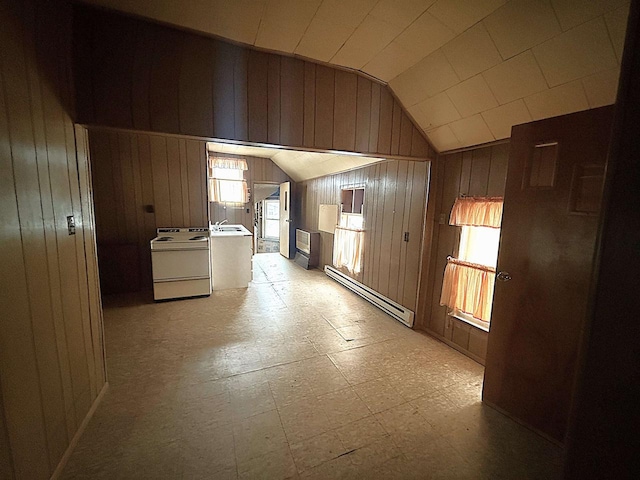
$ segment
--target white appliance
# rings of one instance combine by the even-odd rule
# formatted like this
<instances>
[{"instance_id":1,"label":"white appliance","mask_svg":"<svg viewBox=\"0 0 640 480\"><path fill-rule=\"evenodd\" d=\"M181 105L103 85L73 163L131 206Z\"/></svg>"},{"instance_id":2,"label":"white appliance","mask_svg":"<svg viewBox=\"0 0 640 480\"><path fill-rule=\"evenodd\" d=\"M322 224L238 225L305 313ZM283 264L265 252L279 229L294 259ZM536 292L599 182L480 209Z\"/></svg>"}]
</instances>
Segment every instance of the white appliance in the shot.
<instances>
[{"instance_id":1,"label":"white appliance","mask_svg":"<svg viewBox=\"0 0 640 480\"><path fill-rule=\"evenodd\" d=\"M210 235L208 228L198 228L157 228L157 237L150 241L151 250L154 294L154 299L159 300L211 295Z\"/></svg>"}]
</instances>

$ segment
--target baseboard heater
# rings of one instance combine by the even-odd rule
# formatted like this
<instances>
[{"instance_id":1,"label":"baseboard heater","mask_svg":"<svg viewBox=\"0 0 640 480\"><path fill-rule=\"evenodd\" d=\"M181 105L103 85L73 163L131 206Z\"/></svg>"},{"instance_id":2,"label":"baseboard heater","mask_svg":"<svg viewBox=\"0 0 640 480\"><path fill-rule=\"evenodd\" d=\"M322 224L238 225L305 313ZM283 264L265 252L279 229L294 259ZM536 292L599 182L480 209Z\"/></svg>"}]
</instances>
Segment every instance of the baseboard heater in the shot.
<instances>
[{"instance_id":1,"label":"baseboard heater","mask_svg":"<svg viewBox=\"0 0 640 480\"><path fill-rule=\"evenodd\" d=\"M328 276L365 299L408 327L413 327L414 321L414 312L393 301L368 287L353 279L331 266L325 265L325 272Z\"/></svg>"}]
</instances>

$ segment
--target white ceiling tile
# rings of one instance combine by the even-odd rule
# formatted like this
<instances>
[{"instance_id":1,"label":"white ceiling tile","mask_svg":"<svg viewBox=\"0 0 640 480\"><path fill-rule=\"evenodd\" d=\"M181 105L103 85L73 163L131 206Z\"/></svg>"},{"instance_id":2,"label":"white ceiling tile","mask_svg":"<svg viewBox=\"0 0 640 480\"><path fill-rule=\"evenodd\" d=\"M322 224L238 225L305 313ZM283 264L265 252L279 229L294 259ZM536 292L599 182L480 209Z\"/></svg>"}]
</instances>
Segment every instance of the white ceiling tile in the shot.
<instances>
[{"instance_id":1,"label":"white ceiling tile","mask_svg":"<svg viewBox=\"0 0 640 480\"><path fill-rule=\"evenodd\" d=\"M484 120L482 116L479 114L449 124L454 134L461 144L463 146L467 146L476 145L489 142L496 140Z\"/></svg>"},{"instance_id":2,"label":"white ceiling tile","mask_svg":"<svg viewBox=\"0 0 640 480\"><path fill-rule=\"evenodd\" d=\"M411 106L426 98L437 94L458 83L459 79L457 75L441 50L437 50L392 80L389 84L393 91L402 101L405 106Z\"/></svg>"},{"instance_id":3,"label":"white ceiling tile","mask_svg":"<svg viewBox=\"0 0 640 480\"><path fill-rule=\"evenodd\" d=\"M506 0L438 0L428 11L446 25L457 33L461 33L473 25L504 4Z\"/></svg>"},{"instance_id":4,"label":"white ceiling tile","mask_svg":"<svg viewBox=\"0 0 640 480\"><path fill-rule=\"evenodd\" d=\"M561 33L561 29L553 10L548 2L537 0L512 0L494 12L482 21L486 27L501 55L505 59L512 57Z\"/></svg>"},{"instance_id":5,"label":"white ceiling tile","mask_svg":"<svg viewBox=\"0 0 640 480\"><path fill-rule=\"evenodd\" d=\"M210 14L198 21L207 21L214 33L229 39L249 44L254 44L257 34L260 22L265 6L266 0L240 0L232 2L228 2L224 0L212 0ZM182 8L183 11L187 12L191 10Z\"/></svg>"},{"instance_id":6,"label":"white ceiling tile","mask_svg":"<svg viewBox=\"0 0 640 480\"><path fill-rule=\"evenodd\" d=\"M416 55L406 50L393 41L386 48L379 53L368 63L363 68L364 71L383 81L389 81L416 63L420 59Z\"/></svg>"},{"instance_id":7,"label":"white ceiling tile","mask_svg":"<svg viewBox=\"0 0 640 480\"><path fill-rule=\"evenodd\" d=\"M427 132L427 136L435 148L440 152L459 148L462 146L448 125L443 126Z\"/></svg>"},{"instance_id":8,"label":"white ceiling tile","mask_svg":"<svg viewBox=\"0 0 640 480\"><path fill-rule=\"evenodd\" d=\"M498 103L481 74L474 77L450 88L446 92L449 97L463 118L468 117L477 113L497 107Z\"/></svg>"},{"instance_id":9,"label":"white ceiling tile","mask_svg":"<svg viewBox=\"0 0 640 480\"><path fill-rule=\"evenodd\" d=\"M442 50L458 75L463 80L471 77L494 66L502 61L501 57L486 29L482 23L479 23L454 39L445 45Z\"/></svg>"},{"instance_id":10,"label":"white ceiling tile","mask_svg":"<svg viewBox=\"0 0 640 480\"><path fill-rule=\"evenodd\" d=\"M320 18L316 16L312 21L295 50L296 54L320 61L328 62L340 48L349 36L352 34L356 27L348 22L346 23L339 20Z\"/></svg>"},{"instance_id":11,"label":"white ceiling tile","mask_svg":"<svg viewBox=\"0 0 640 480\"><path fill-rule=\"evenodd\" d=\"M515 101L481 113L487 125L496 139L498 140L511 137L511 126L529 122L532 120L529 112L523 100L521 99Z\"/></svg>"},{"instance_id":12,"label":"white ceiling tile","mask_svg":"<svg viewBox=\"0 0 640 480\"><path fill-rule=\"evenodd\" d=\"M418 123L425 130L429 130L442 125L450 123L461 118L460 115L446 93L442 93L423 101L416 105L422 112L421 118L425 123Z\"/></svg>"},{"instance_id":13,"label":"white ceiling tile","mask_svg":"<svg viewBox=\"0 0 640 480\"><path fill-rule=\"evenodd\" d=\"M408 107L407 112L419 126L430 124L428 118L419 106L418 104Z\"/></svg>"},{"instance_id":14,"label":"white ceiling tile","mask_svg":"<svg viewBox=\"0 0 640 480\"><path fill-rule=\"evenodd\" d=\"M337 64L358 69L362 68L368 62L397 36L400 31L398 27L368 15L342 47L331 60L331 63Z\"/></svg>"},{"instance_id":15,"label":"white ceiling tile","mask_svg":"<svg viewBox=\"0 0 640 480\"><path fill-rule=\"evenodd\" d=\"M595 108L615 103L617 92L620 70L616 68L614 69L598 73L589 77L582 79L585 91L590 108Z\"/></svg>"},{"instance_id":16,"label":"white ceiling tile","mask_svg":"<svg viewBox=\"0 0 640 480\"><path fill-rule=\"evenodd\" d=\"M380 0L373 9L370 14L379 19L385 21L394 25L402 30L408 26L434 3L436 0Z\"/></svg>"},{"instance_id":17,"label":"white ceiling tile","mask_svg":"<svg viewBox=\"0 0 640 480\"><path fill-rule=\"evenodd\" d=\"M629 4L625 4L617 9L612 11L605 15L605 20L616 54L619 63L621 62L629 12Z\"/></svg>"},{"instance_id":18,"label":"white ceiling tile","mask_svg":"<svg viewBox=\"0 0 640 480\"><path fill-rule=\"evenodd\" d=\"M617 62L603 18L599 18L579 26L560 35L532 49L548 83L552 87L604 70L616 68Z\"/></svg>"},{"instance_id":19,"label":"white ceiling tile","mask_svg":"<svg viewBox=\"0 0 640 480\"><path fill-rule=\"evenodd\" d=\"M505 104L543 90L548 88L546 81L531 51L527 51L496 66L482 74L500 104Z\"/></svg>"},{"instance_id":20,"label":"white ceiling tile","mask_svg":"<svg viewBox=\"0 0 640 480\"><path fill-rule=\"evenodd\" d=\"M450 40L456 36L454 32L428 13L424 13L420 17L395 39L396 42L407 50L415 53L418 57L423 58L439 48Z\"/></svg>"},{"instance_id":21,"label":"white ceiling tile","mask_svg":"<svg viewBox=\"0 0 640 480\"><path fill-rule=\"evenodd\" d=\"M328 62L336 53L356 29L376 3L376 0L355 0L347 2L340 0L324 0L320 6L295 51L297 54L318 60Z\"/></svg>"},{"instance_id":22,"label":"white ceiling tile","mask_svg":"<svg viewBox=\"0 0 640 480\"><path fill-rule=\"evenodd\" d=\"M563 30L568 30L616 8L627 2L627 0L552 0L552 4Z\"/></svg>"},{"instance_id":23,"label":"white ceiling tile","mask_svg":"<svg viewBox=\"0 0 640 480\"><path fill-rule=\"evenodd\" d=\"M302 2L295 0L268 0L258 33L255 44L260 47L289 53L293 52L312 19L322 0L309 0Z\"/></svg>"},{"instance_id":24,"label":"white ceiling tile","mask_svg":"<svg viewBox=\"0 0 640 480\"><path fill-rule=\"evenodd\" d=\"M574 81L533 95L525 98L525 102L533 119L536 120L562 115L588 109L589 106L582 83L581 81Z\"/></svg>"}]
</instances>

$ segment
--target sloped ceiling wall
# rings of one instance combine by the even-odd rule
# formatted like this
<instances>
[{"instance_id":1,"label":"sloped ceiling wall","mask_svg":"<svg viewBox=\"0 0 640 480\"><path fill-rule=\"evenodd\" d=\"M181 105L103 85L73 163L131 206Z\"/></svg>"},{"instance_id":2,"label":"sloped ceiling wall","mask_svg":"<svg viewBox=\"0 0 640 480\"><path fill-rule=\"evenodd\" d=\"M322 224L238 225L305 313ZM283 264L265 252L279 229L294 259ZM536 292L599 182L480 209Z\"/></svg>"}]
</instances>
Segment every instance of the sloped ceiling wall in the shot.
<instances>
[{"instance_id":1,"label":"sloped ceiling wall","mask_svg":"<svg viewBox=\"0 0 640 480\"><path fill-rule=\"evenodd\" d=\"M110 0L85 0L93 3L263 48L359 70L387 83L439 151L474 145L508 137L512 125L614 103L629 3L624 0L242 0L212 0L205 2Z\"/></svg>"}]
</instances>

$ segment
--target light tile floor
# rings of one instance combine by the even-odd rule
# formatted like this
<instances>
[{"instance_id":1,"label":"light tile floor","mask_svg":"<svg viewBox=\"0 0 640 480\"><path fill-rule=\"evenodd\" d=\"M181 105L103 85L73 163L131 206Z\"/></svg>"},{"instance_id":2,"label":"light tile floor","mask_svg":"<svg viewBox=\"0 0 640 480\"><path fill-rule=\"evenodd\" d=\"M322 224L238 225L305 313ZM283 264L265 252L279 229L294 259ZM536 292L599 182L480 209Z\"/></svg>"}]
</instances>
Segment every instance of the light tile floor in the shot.
<instances>
[{"instance_id":1,"label":"light tile floor","mask_svg":"<svg viewBox=\"0 0 640 480\"><path fill-rule=\"evenodd\" d=\"M410 330L316 270L307 271L275 254L260 254L254 260L254 280L248 289L215 292L212 297L157 303L139 295L105 299L105 321L109 388L63 473L63 478L120 479L273 479L290 478L417 479L444 478L495 479L560 478L562 450L481 403L482 366L424 334Z\"/></svg>"}]
</instances>

